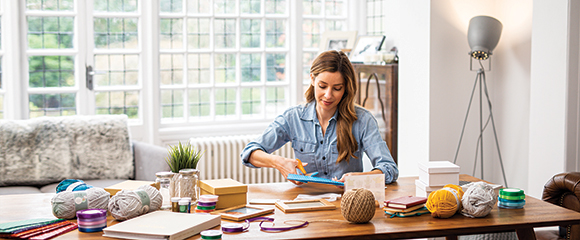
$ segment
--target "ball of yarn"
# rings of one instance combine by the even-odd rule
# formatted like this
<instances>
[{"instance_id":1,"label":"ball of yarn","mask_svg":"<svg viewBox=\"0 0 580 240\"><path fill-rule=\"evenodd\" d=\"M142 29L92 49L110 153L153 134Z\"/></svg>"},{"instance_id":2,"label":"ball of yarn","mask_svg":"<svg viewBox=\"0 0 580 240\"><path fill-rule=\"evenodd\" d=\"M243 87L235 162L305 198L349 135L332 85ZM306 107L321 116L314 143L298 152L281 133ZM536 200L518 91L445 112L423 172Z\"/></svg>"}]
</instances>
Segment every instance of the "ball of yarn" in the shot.
<instances>
[{"instance_id":1,"label":"ball of yarn","mask_svg":"<svg viewBox=\"0 0 580 240\"><path fill-rule=\"evenodd\" d=\"M457 211L461 210L461 200L463 196L463 190L459 186L451 184L447 184L443 188L433 192L431 192L426 203L426 208L430 211L432 216L442 218L448 218L454 215Z\"/></svg>"},{"instance_id":2,"label":"ball of yarn","mask_svg":"<svg viewBox=\"0 0 580 240\"><path fill-rule=\"evenodd\" d=\"M374 196L371 191L362 188L360 189L353 189L345 192L341 200L341 212L343 216L347 221L355 223L366 223L370 221L374 216L375 212L375 200Z\"/></svg>"},{"instance_id":3,"label":"ball of yarn","mask_svg":"<svg viewBox=\"0 0 580 240\"><path fill-rule=\"evenodd\" d=\"M162 197L160 193L156 188L149 185L143 185L132 191L130 190L122 190L112 197L109 202L108 209L113 217L118 220L124 220L139 216L146 213L158 210L162 204Z\"/></svg>"},{"instance_id":4,"label":"ball of yarn","mask_svg":"<svg viewBox=\"0 0 580 240\"><path fill-rule=\"evenodd\" d=\"M83 191L89 189L94 187L90 185L87 185L84 181L76 179L65 179L60 182L56 188L56 192L59 193L65 191Z\"/></svg>"},{"instance_id":5,"label":"ball of yarn","mask_svg":"<svg viewBox=\"0 0 580 240\"><path fill-rule=\"evenodd\" d=\"M485 217L490 213L494 206L497 200L497 195L494 190L492 186L484 182L476 182L471 185L465 192L462 198L462 203L463 209L461 212L463 215L468 216L473 218L478 217Z\"/></svg>"},{"instance_id":6,"label":"ball of yarn","mask_svg":"<svg viewBox=\"0 0 580 240\"><path fill-rule=\"evenodd\" d=\"M76 211L86 209L102 209L106 210L109 202L110 194L101 188L91 188L84 191L67 191L58 193L51 199L52 211L54 216L58 218L67 219L72 219L76 217Z\"/></svg>"}]
</instances>

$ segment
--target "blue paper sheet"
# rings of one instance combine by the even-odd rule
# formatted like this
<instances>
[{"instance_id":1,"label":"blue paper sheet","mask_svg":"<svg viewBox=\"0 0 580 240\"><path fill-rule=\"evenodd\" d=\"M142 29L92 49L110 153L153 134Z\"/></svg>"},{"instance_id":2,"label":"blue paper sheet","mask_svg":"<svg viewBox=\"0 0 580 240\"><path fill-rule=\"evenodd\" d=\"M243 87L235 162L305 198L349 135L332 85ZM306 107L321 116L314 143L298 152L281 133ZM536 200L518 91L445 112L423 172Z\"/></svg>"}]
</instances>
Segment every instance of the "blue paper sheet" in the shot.
<instances>
[{"instance_id":1,"label":"blue paper sheet","mask_svg":"<svg viewBox=\"0 0 580 240\"><path fill-rule=\"evenodd\" d=\"M344 183L330 180L328 179L317 177L307 176L295 174L288 174L288 175L287 179L296 181L308 183L309 182L313 182L318 183L335 185L340 186L344 186Z\"/></svg>"}]
</instances>

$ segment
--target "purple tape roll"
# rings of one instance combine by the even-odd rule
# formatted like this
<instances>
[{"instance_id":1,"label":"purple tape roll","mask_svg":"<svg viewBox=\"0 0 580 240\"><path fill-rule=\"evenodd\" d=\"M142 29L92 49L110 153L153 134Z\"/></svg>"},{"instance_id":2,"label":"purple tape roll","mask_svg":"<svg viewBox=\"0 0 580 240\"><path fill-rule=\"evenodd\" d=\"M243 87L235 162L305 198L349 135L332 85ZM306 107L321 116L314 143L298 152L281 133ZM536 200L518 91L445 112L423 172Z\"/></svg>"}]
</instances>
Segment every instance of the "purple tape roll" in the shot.
<instances>
[{"instance_id":1,"label":"purple tape roll","mask_svg":"<svg viewBox=\"0 0 580 240\"><path fill-rule=\"evenodd\" d=\"M208 207L215 206L216 204L216 202L210 202L198 201L197 205L199 206Z\"/></svg>"},{"instance_id":2,"label":"purple tape roll","mask_svg":"<svg viewBox=\"0 0 580 240\"><path fill-rule=\"evenodd\" d=\"M265 217L258 217L254 218L248 219L245 220L245 224L235 223L230 223L222 224L222 231L225 233L234 233L246 231L249 227L250 226L250 222L257 221L266 221L273 222L274 220L273 218Z\"/></svg>"}]
</instances>

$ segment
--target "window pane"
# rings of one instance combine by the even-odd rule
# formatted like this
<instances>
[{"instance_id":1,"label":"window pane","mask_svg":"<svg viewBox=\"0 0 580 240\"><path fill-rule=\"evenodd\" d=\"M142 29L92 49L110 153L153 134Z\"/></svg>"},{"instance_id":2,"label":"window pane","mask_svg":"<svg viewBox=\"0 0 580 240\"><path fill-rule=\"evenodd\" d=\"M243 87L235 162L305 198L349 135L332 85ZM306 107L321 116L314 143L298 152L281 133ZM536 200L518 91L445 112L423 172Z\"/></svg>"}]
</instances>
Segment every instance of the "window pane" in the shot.
<instances>
[{"instance_id":1,"label":"window pane","mask_svg":"<svg viewBox=\"0 0 580 240\"><path fill-rule=\"evenodd\" d=\"M259 0L241 0L240 3L240 9L241 13L250 14L257 14L261 13L260 7L261 1Z\"/></svg>"},{"instance_id":2,"label":"window pane","mask_svg":"<svg viewBox=\"0 0 580 240\"><path fill-rule=\"evenodd\" d=\"M132 54L112 54L110 55L95 55L95 65L94 72L95 70L94 81L96 86L122 86L137 85L139 81L139 67L138 69L139 61L139 56Z\"/></svg>"},{"instance_id":3,"label":"window pane","mask_svg":"<svg viewBox=\"0 0 580 240\"><path fill-rule=\"evenodd\" d=\"M215 0L214 8L214 12L218 14L231 14L235 13L236 1L234 0Z\"/></svg>"},{"instance_id":4,"label":"window pane","mask_svg":"<svg viewBox=\"0 0 580 240\"><path fill-rule=\"evenodd\" d=\"M325 1L326 7L325 5L326 15L329 16L343 16L344 14L344 1L342 0L327 0Z\"/></svg>"},{"instance_id":5,"label":"window pane","mask_svg":"<svg viewBox=\"0 0 580 240\"><path fill-rule=\"evenodd\" d=\"M94 7L95 11L100 12L136 12L137 10L138 4L137 0L109 0L105 1L101 0L98 0L94 1Z\"/></svg>"},{"instance_id":6,"label":"window pane","mask_svg":"<svg viewBox=\"0 0 580 240\"><path fill-rule=\"evenodd\" d=\"M56 11L70 11L74 10L74 4L73 0L27 0L26 5L27 9L30 10Z\"/></svg>"},{"instance_id":7,"label":"window pane","mask_svg":"<svg viewBox=\"0 0 580 240\"><path fill-rule=\"evenodd\" d=\"M216 108L215 106L216 115L225 116L230 115L234 115L236 114L235 110L236 102L236 89L227 88L225 89L216 89L215 92L215 100Z\"/></svg>"},{"instance_id":8,"label":"window pane","mask_svg":"<svg viewBox=\"0 0 580 240\"><path fill-rule=\"evenodd\" d=\"M61 94L29 94L29 114L30 118L33 118L43 116L58 116L75 115L76 113L75 93L65 93Z\"/></svg>"},{"instance_id":9,"label":"window pane","mask_svg":"<svg viewBox=\"0 0 580 240\"><path fill-rule=\"evenodd\" d=\"M183 23L183 19L175 19L172 18L168 19L161 19L160 22L160 49L179 49L183 48L183 28L182 30Z\"/></svg>"},{"instance_id":10,"label":"window pane","mask_svg":"<svg viewBox=\"0 0 580 240\"><path fill-rule=\"evenodd\" d=\"M384 2L383 0L367 0L367 35L384 35L383 24L385 17L383 12L384 8L383 6Z\"/></svg>"},{"instance_id":11,"label":"window pane","mask_svg":"<svg viewBox=\"0 0 580 240\"><path fill-rule=\"evenodd\" d=\"M303 22L303 47L308 48L316 48L319 46L320 36L320 21L318 20L306 20L306 18Z\"/></svg>"},{"instance_id":12,"label":"window pane","mask_svg":"<svg viewBox=\"0 0 580 240\"><path fill-rule=\"evenodd\" d=\"M285 79L286 54L266 54L267 81L284 81Z\"/></svg>"},{"instance_id":13,"label":"window pane","mask_svg":"<svg viewBox=\"0 0 580 240\"><path fill-rule=\"evenodd\" d=\"M193 89L189 91L189 112L190 116L195 117L202 117L210 115L210 89Z\"/></svg>"},{"instance_id":14,"label":"window pane","mask_svg":"<svg viewBox=\"0 0 580 240\"><path fill-rule=\"evenodd\" d=\"M286 106L285 88L283 87L270 87L266 88L266 114L269 116L276 116L280 114L285 110Z\"/></svg>"},{"instance_id":15,"label":"window pane","mask_svg":"<svg viewBox=\"0 0 580 240\"><path fill-rule=\"evenodd\" d=\"M235 83L236 73L235 67L236 65L236 54L215 54L215 83Z\"/></svg>"},{"instance_id":16,"label":"window pane","mask_svg":"<svg viewBox=\"0 0 580 240\"><path fill-rule=\"evenodd\" d=\"M178 13L183 11L183 4L182 0L160 0L160 10L161 12Z\"/></svg>"},{"instance_id":17,"label":"window pane","mask_svg":"<svg viewBox=\"0 0 580 240\"><path fill-rule=\"evenodd\" d=\"M321 12L322 0L303 0L303 14L306 15L321 15Z\"/></svg>"},{"instance_id":18,"label":"window pane","mask_svg":"<svg viewBox=\"0 0 580 240\"><path fill-rule=\"evenodd\" d=\"M312 64L313 59L314 60L317 55L316 53L312 53L304 52L303 55L303 76L304 84L310 84L310 68Z\"/></svg>"},{"instance_id":19,"label":"window pane","mask_svg":"<svg viewBox=\"0 0 580 240\"><path fill-rule=\"evenodd\" d=\"M75 86L74 71L74 58L71 56L33 56L29 58L29 87L33 88L56 87L68 87Z\"/></svg>"},{"instance_id":20,"label":"window pane","mask_svg":"<svg viewBox=\"0 0 580 240\"><path fill-rule=\"evenodd\" d=\"M214 19L215 42L215 48L234 48L236 43L236 19Z\"/></svg>"},{"instance_id":21,"label":"window pane","mask_svg":"<svg viewBox=\"0 0 580 240\"><path fill-rule=\"evenodd\" d=\"M160 54L160 65L161 85L183 84L183 58L184 58L183 54Z\"/></svg>"},{"instance_id":22,"label":"window pane","mask_svg":"<svg viewBox=\"0 0 580 240\"><path fill-rule=\"evenodd\" d=\"M205 49L209 48L210 38L210 18L189 18L187 23L188 45L188 49Z\"/></svg>"},{"instance_id":23,"label":"window pane","mask_svg":"<svg viewBox=\"0 0 580 240\"><path fill-rule=\"evenodd\" d=\"M183 118L184 114L183 115L184 107L183 94L184 90L161 90L161 108L162 118L170 118L172 119Z\"/></svg>"},{"instance_id":24,"label":"window pane","mask_svg":"<svg viewBox=\"0 0 580 240\"><path fill-rule=\"evenodd\" d=\"M286 13L286 8L287 10L286 4L286 0L266 0L265 3L265 12L268 14L282 14Z\"/></svg>"},{"instance_id":25,"label":"window pane","mask_svg":"<svg viewBox=\"0 0 580 240\"><path fill-rule=\"evenodd\" d=\"M188 12L191 13L210 13L210 6L211 2L206 0L188 0L187 5L188 3Z\"/></svg>"},{"instance_id":26,"label":"window pane","mask_svg":"<svg viewBox=\"0 0 580 240\"><path fill-rule=\"evenodd\" d=\"M241 67L242 78L241 79L242 82L259 82L261 77L261 54L257 53L259 54L242 54L240 55Z\"/></svg>"},{"instance_id":27,"label":"window pane","mask_svg":"<svg viewBox=\"0 0 580 240\"><path fill-rule=\"evenodd\" d=\"M266 43L266 47L270 48L279 47L285 47L286 31L286 21L284 20L273 20L267 19L265 21Z\"/></svg>"},{"instance_id":28,"label":"window pane","mask_svg":"<svg viewBox=\"0 0 580 240\"><path fill-rule=\"evenodd\" d=\"M326 20L326 25L325 27L327 31L341 31L345 29L346 29L346 22L344 21L340 21L328 20L327 22Z\"/></svg>"},{"instance_id":29,"label":"window pane","mask_svg":"<svg viewBox=\"0 0 580 240\"><path fill-rule=\"evenodd\" d=\"M241 47L248 48L259 48L260 46L261 24L261 20L257 19L242 19L241 22Z\"/></svg>"},{"instance_id":30,"label":"window pane","mask_svg":"<svg viewBox=\"0 0 580 240\"><path fill-rule=\"evenodd\" d=\"M73 48L73 37L74 17L27 17L28 23L28 47L33 49L46 48Z\"/></svg>"},{"instance_id":31,"label":"window pane","mask_svg":"<svg viewBox=\"0 0 580 240\"><path fill-rule=\"evenodd\" d=\"M246 115L259 114L261 113L261 88L242 88L241 91L242 114Z\"/></svg>"},{"instance_id":32,"label":"window pane","mask_svg":"<svg viewBox=\"0 0 580 240\"><path fill-rule=\"evenodd\" d=\"M94 18L94 26L95 48L104 48L108 49L115 48L138 48L138 18Z\"/></svg>"},{"instance_id":33,"label":"window pane","mask_svg":"<svg viewBox=\"0 0 580 240\"><path fill-rule=\"evenodd\" d=\"M188 80L189 84L205 84L210 83L210 58L211 60L210 54L188 54Z\"/></svg>"},{"instance_id":34,"label":"window pane","mask_svg":"<svg viewBox=\"0 0 580 240\"><path fill-rule=\"evenodd\" d=\"M138 117L139 105L138 107L139 99L139 91L114 91L112 92L99 92L95 93L96 111L97 114L125 114L131 119L137 119Z\"/></svg>"}]
</instances>

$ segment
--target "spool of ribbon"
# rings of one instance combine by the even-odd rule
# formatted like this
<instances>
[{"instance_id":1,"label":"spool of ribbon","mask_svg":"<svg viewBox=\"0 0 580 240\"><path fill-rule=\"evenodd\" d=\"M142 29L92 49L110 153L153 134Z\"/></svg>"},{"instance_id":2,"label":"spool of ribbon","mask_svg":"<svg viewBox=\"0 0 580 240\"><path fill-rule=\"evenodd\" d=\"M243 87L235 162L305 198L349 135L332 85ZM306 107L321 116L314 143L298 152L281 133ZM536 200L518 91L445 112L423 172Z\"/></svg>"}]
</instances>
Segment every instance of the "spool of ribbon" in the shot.
<instances>
[{"instance_id":1,"label":"spool of ribbon","mask_svg":"<svg viewBox=\"0 0 580 240\"><path fill-rule=\"evenodd\" d=\"M222 231L226 233L234 233L246 231L249 227L251 222L256 221L262 220L262 222L265 221L273 222L274 220L273 218L265 217L255 217L257 218L246 219L244 223L246 224L234 223L230 223L222 224Z\"/></svg>"}]
</instances>

